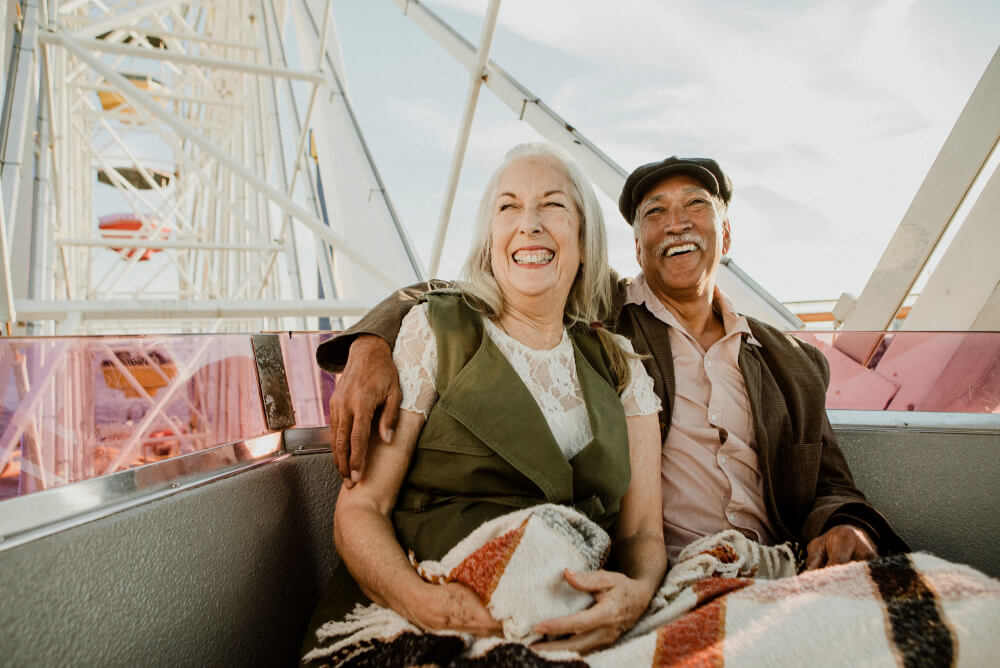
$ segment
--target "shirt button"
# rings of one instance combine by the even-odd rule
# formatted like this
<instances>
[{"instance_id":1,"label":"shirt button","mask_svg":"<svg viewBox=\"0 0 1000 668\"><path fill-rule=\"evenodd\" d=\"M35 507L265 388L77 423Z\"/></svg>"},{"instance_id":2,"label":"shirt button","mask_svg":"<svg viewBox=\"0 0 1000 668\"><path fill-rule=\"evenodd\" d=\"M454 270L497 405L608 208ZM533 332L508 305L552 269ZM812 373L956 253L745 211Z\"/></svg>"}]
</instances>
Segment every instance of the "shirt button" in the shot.
<instances>
[{"instance_id":1,"label":"shirt button","mask_svg":"<svg viewBox=\"0 0 1000 668\"><path fill-rule=\"evenodd\" d=\"M725 455L721 455L719 458L719 462L720 464L724 464L728 461L728 457Z\"/></svg>"},{"instance_id":2,"label":"shirt button","mask_svg":"<svg viewBox=\"0 0 1000 668\"><path fill-rule=\"evenodd\" d=\"M706 363L706 367L710 369L712 368L713 364L714 363L710 360L707 360Z\"/></svg>"},{"instance_id":3,"label":"shirt button","mask_svg":"<svg viewBox=\"0 0 1000 668\"><path fill-rule=\"evenodd\" d=\"M712 413L710 416L711 421L715 422L716 421L718 420L718 417L716 413Z\"/></svg>"},{"instance_id":4,"label":"shirt button","mask_svg":"<svg viewBox=\"0 0 1000 668\"><path fill-rule=\"evenodd\" d=\"M735 523L736 521L736 514L734 513L729 513L728 512L727 517L731 523Z\"/></svg>"}]
</instances>

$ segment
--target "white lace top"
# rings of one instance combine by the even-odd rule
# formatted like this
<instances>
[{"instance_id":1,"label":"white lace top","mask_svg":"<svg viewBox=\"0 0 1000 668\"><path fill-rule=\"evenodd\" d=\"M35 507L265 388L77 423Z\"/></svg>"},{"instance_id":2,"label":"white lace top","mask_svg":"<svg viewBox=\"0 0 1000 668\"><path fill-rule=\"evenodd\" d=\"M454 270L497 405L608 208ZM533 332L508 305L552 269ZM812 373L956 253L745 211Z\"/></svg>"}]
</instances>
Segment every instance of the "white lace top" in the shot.
<instances>
[{"instance_id":1,"label":"white lace top","mask_svg":"<svg viewBox=\"0 0 1000 668\"><path fill-rule=\"evenodd\" d=\"M568 334L564 331L561 341L553 349L537 350L528 347L513 338L488 319L484 317L485 331L514 369L538 404L556 440L566 457L570 459L583 449L593 438L590 422L577 377L574 350ZM436 390L437 353L436 338L427 316L427 303L422 303L410 310L403 321L394 351L394 361L399 372L403 396L401 408L427 416L437 399ZM660 402L653 389L652 381L639 359L631 359L630 364L631 380L620 396L627 416L655 414L660 408ZM616 335L619 344L628 352L633 350L629 340Z\"/></svg>"}]
</instances>

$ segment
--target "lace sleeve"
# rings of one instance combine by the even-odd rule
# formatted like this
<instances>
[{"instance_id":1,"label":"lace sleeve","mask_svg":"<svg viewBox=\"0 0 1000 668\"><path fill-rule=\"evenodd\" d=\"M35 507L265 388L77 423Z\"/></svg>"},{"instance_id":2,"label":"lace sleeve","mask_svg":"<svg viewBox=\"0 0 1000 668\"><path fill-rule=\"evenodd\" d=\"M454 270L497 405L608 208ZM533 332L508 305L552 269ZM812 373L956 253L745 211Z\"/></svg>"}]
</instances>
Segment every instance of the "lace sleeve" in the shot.
<instances>
[{"instance_id":1,"label":"lace sleeve","mask_svg":"<svg viewBox=\"0 0 1000 668\"><path fill-rule=\"evenodd\" d=\"M661 407L660 399L655 395L653 383L640 358L634 357L629 360L630 373L631 377L629 383L623 391L621 397L626 416L638 416L658 413ZM623 349L630 353L634 352L631 342L625 337L615 335L616 340Z\"/></svg>"},{"instance_id":2,"label":"lace sleeve","mask_svg":"<svg viewBox=\"0 0 1000 668\"><path fill-rule=\"evenodd\" d=\"M402 322L393 355L393 359L398 371L402 395L401 409L419 413L426 417L437 399L436 388L437 355L436 338L427 316L427 303L421 303L409 311Z\"/></svg>"}]
</instances>

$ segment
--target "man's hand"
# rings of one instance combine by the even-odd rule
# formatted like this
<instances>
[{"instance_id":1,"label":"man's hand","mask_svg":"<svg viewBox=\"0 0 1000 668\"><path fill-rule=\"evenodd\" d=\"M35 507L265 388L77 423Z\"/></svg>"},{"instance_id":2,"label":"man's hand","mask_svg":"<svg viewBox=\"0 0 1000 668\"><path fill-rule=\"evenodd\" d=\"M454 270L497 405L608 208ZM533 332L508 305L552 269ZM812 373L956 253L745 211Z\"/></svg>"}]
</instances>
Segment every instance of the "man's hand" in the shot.
<instances>
[{"instance_id":1,"label":"man's hand","mask_svg":"<svg viewBox=\"0 0 1000 668\"><path fill-rule=\"evenodd\" d=\"M379 433L382 441L389 443L392 439L399 415L399 406L402 399L397 370L393 362L390 346L382 338L372 335L360 335L351 345L347 362L337 381L329 403L331 446L334 452L337 466L346 486L350 487L360 479L364 469L373 418L380 407Z\"/></svg>"},{"instance_id":2,"label":"man's hand","mask_svg":"<svg viewBox=\"0 0 1000 668\"><path fill-rule=\"evenodd\" d=\"M878 552L868 533L861 528L848 524L841 524L831 528L808 543L806 567L809 570L830 565L841 564L856 560L868 560L878 557Z\"/></svg>"},{"instance_id":3,"label":"man's hand","mask_svg":"<svg viewBox=\"0 0 1000 668\"><path fill-rule=\"evenodd\" d=\"M648 606L651 595L639 580L634 580L621 573L601 570L587 573L575 573L567 569L564 573L565 580L575 589L593 594L595 603L587 609L564 617L544 621L535 626L535 632L554 637L570 634L567 638L533 644L532 648L546 651L571 650L582 654L610 645L625 632L632 628Z\"/></svg>"}]
</instances>

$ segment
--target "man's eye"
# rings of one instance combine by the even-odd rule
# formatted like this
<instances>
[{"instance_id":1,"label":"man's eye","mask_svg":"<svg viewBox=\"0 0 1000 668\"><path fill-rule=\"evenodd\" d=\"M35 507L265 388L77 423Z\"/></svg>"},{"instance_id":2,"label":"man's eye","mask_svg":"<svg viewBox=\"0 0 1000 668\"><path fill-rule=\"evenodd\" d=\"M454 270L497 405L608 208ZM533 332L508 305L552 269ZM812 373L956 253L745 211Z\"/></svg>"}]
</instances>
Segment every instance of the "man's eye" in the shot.
<instances>
[{"instance_id":1,"label":"man's eye","mask_svg":"<svg viewBox=\"0 0 1000 668\"><path fill-rule=\"evenodd\" d=\"M645 215L648 216L660 213L663 211L662 207L652 207L646 211Z\"/></svg>"},{"instance_id":2,"label":"man's eye","mask_svg":"<svg viewBox=\"0 0 1000 668\"><path fill-rule=\"evenodd\" d=\"M689 202L689 205L698 205L705 204L706 202L707 201L701 198L695 198Z\"/></svg>"}]
</instances>

